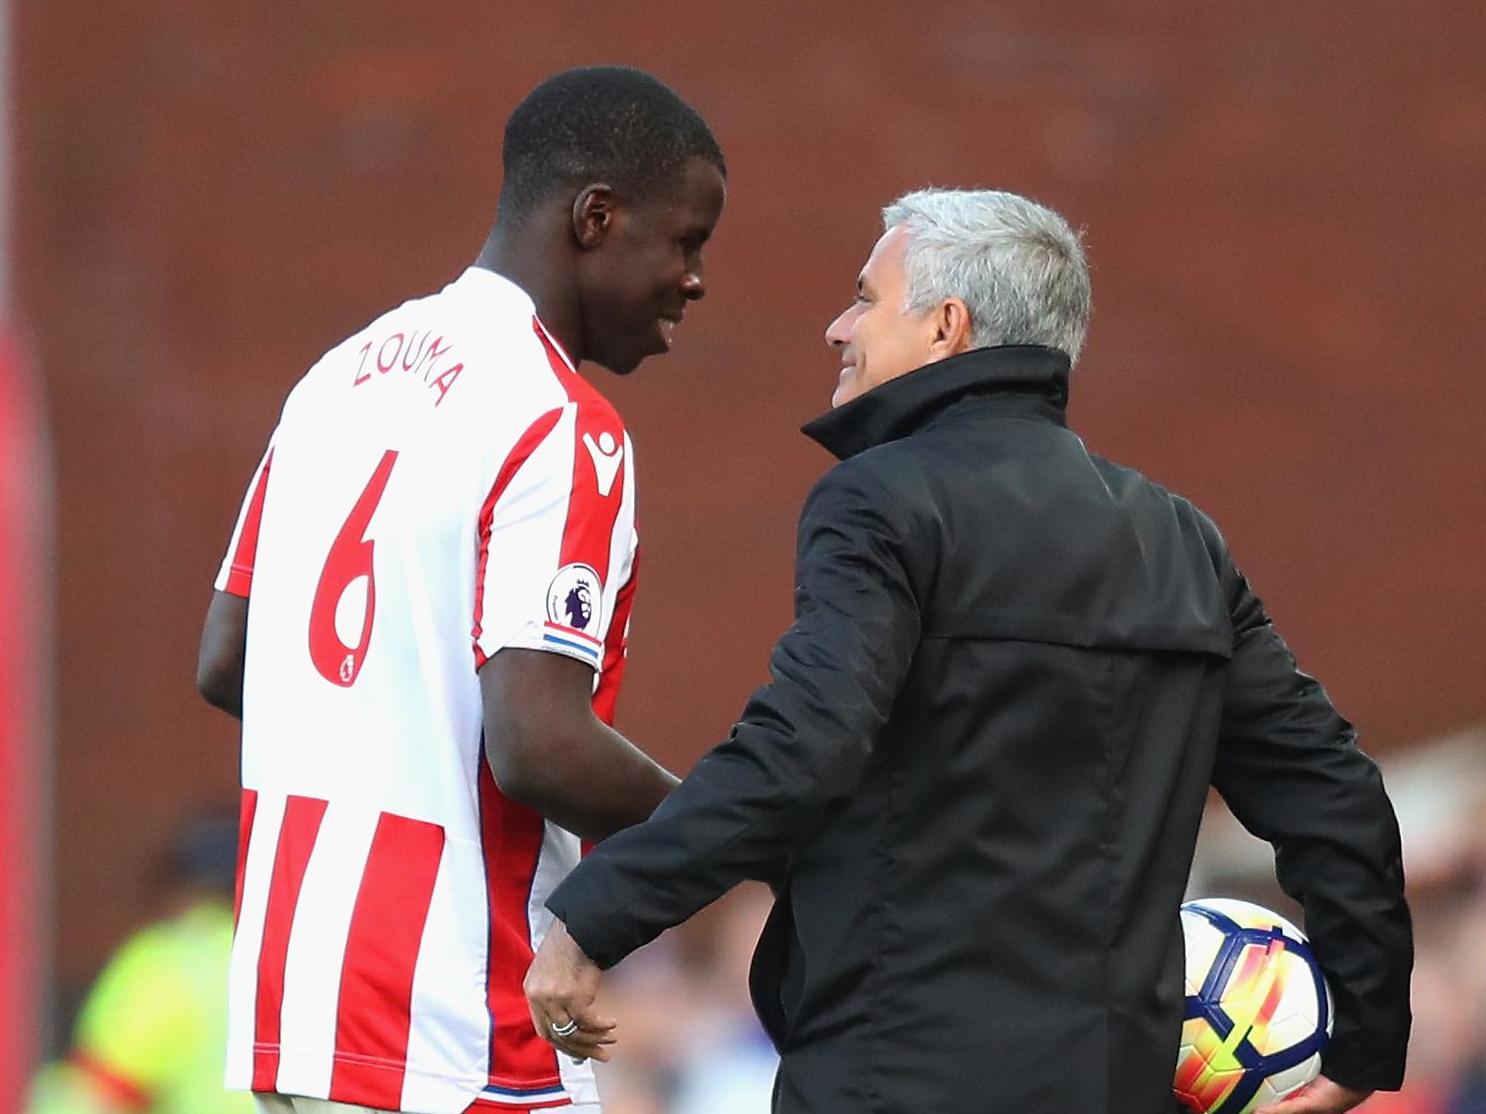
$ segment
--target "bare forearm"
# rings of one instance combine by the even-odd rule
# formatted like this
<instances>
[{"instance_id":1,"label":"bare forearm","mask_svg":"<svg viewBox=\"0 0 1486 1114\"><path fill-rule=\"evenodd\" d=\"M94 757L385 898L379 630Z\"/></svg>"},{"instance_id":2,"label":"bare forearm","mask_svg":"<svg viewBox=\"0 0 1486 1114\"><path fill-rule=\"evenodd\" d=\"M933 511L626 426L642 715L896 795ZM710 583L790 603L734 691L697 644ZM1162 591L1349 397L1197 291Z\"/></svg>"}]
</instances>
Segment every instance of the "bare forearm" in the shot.
<instances>
[{"instance_id":1,"label":"bare forearm","mask_svg":"<svg viewBox=\"0 0 1486 1114\"><path fill-rule=\"evenodd\" d=\"M596 842L645 819L677 783L677 779L596 717L592 707L593 673L586 664L561 655L526 649L500 650L480 671L488 761L497 784L507 796L531 807L580 837Z\"/></svg>"},{"instance_id":2,"label":"bare forearm","mask_svg":"<svg viewBox=\"0 0 1486 1114\"><path fill-rule=\"evenodd\" d=\"M492 770L503 792L585 839L596 843L617 831L643 821L678 783L678 779L643 753L620 734L594 718L586 728L567 733L560 744L544 747L541 759L517 765L492 759Z\"/></svg>"}]
</instances>

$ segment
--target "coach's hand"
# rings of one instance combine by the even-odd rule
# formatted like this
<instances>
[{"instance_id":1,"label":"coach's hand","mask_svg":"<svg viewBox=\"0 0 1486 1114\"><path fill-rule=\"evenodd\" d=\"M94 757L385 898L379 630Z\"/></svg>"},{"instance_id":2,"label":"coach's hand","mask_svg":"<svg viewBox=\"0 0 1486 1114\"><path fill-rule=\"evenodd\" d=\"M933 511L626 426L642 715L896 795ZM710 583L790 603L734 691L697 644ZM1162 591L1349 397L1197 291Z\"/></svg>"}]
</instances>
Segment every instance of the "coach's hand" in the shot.
<instances>
[{"instance_id":1,"label":"coach's hand","mask_svg":"<svg viewBox=\"0 0 1486 1114\"><path fill-rule=\"evenodd\" d=\"M607 1047L615 1043L615 1020L602 1017L596 1012L595 1001L602 970L588 958L568 933L562 921L555 918L526 975L523 986L536 1032L562 1052L580 1061L589 1058L606 1061L611 1057Z\"/></svg>"},{"instance_id":2,"label":"coach's hand","mask_svg":"<svg viewBox=\"0 0 1486 1114\"><path fill-rule=\"evenodd\" d=\"M1253 1114L1340 1114L1357 1106L1370 1096L1372 1092L1344 1087L1323 1076L1319 1076L1308 1085L1279 1103L1268 1105L1257 1109Z\"/></svg>"}]
</instances>

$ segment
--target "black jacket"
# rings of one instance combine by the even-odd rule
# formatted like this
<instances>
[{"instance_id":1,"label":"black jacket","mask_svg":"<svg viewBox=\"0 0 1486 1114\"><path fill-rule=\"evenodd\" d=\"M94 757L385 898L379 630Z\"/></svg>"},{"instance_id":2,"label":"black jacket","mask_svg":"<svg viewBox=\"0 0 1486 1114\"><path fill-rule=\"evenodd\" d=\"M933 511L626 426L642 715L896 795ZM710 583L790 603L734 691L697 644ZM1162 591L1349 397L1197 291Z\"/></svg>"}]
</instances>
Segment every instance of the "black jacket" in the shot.
<instances>
[{"instance_id":1,"label":"black jacket","mask_svg":"<svg viewBox=\"0 0 1486 1114\"><path fill-rule=\"evenodd\" d=\"M795 622L773 650L771 683L753 696L728 740L709 753L649 821L605 841L547 902L587 954L606 967L748 877L775 882L779 898L758 947L752 981L756 1008L783 1056L775 1104L778 1111L1140 1114L1169 1110L1183 999L1180 905L1208 785L1216 786L1245 826L1276 846L1279 881L1298 901L1334 992L1336 1026L1324 1068L1338 1082L1371 1089L1400 1085L1406 1044L1411 943L1396 822L1377 771L1321 689L1297 667L1205 515L1136 472L1092 455L1064 423L1068 359L1047 348L1009 347L973 351L886 383L805 427L842 460L811 492L800 521Z\"/></svg>"}]
</instances>

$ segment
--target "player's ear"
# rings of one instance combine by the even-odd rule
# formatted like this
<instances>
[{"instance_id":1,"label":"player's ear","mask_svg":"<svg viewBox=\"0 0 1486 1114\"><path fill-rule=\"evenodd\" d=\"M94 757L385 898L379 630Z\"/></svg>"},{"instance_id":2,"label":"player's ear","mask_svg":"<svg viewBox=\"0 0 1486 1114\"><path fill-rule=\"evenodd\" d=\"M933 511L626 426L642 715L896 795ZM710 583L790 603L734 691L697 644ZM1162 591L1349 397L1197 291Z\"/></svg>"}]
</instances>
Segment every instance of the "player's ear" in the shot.
<instances>
[{"instance_id":1,"label":"player's ear","mask_svg":"<svg viewBox=\"0 0 1486 1114\"><path fill-rule=\"evenodd\" d=\"M575 238L582 250L591 250L601 245L613 228L616 202L612 188L605 183L594 183L583 188L575 197L572 210L572 221Z\"/></svg>"}]
</instances>

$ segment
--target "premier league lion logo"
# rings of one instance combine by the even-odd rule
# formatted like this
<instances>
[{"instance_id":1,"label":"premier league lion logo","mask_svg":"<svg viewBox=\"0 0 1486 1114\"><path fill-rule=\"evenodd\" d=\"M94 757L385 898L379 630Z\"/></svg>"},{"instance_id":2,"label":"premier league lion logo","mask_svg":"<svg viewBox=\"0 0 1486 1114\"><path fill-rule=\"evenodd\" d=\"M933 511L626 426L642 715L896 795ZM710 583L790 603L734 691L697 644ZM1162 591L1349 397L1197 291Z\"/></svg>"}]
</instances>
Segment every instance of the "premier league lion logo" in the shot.
<instances>
[{"instance_id":1,"label":"premier league lion logo","mask_svg":"<svg viewBox=\"0 0 1486 1114\"><path fill-rule=\"evenodd\" d=\"M548 586L547 597L548 618L551 623L578 632L585 632L600 627L599 614L602 604L602 581L593 567L580 563L572 563L561 568Z\"/></svg>"},{"instance_id":2,"label":"premier league lion logo","mask_svg":"<svg viewBox=\"0 0 1486 1114\"><path fill-rule=\"evenodd\" d=\"M563 605L568 621L568 625L579 631L586 628L592 616L592 602L590 586L586 583L580 582L568 591Z\"/></svg>"}]
</instances>

